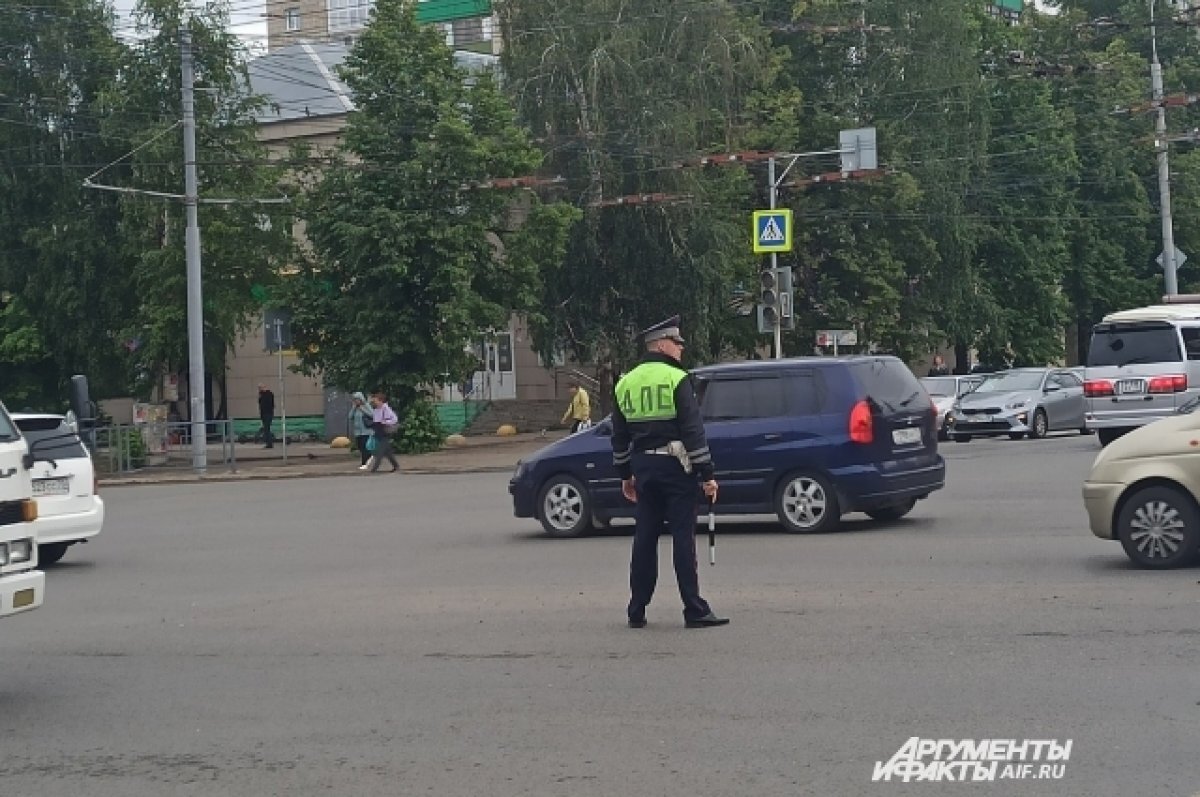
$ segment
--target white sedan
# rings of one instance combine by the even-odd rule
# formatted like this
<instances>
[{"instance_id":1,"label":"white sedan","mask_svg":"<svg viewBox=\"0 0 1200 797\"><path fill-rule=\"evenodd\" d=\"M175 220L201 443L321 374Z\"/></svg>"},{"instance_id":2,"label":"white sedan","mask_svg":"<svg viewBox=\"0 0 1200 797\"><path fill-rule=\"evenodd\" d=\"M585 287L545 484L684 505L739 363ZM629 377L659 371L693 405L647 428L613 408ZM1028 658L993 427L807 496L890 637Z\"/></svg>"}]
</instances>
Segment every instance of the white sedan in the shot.
<instances>
[{"instance_id":1,"label":"white sedan","mask_svg":"<svg viewBox=\"0 0 1200 797\"><path fill-rule=\"evenodd\" d=\"M104 503L96 493L96 477L92 459L73 428L62 415L13 413L12 418L28 443L34 463L31 474L33 482L33 496L38 506L38 518L33 523L38 545L39 566L50 565L60 560L71 545L87 541L100 533L104 519Z\"/></svg>"}]
</instances>

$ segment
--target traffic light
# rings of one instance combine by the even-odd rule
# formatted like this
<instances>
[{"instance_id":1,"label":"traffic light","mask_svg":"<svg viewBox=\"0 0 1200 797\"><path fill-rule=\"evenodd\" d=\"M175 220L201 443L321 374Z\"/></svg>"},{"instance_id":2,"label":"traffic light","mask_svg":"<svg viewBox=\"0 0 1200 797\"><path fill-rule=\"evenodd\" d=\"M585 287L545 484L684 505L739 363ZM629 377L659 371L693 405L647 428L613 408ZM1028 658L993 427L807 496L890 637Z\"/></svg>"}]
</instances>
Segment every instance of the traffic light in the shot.
<instances>
[{"instance_id":1,"label":"traffic light","mask_svg":"<svg viewBox=\"0 0 1200 797\"><path fill-rule=\"evenodd\" d=\"M772 331L781 318L780 309L780 295L779 274L776 269L767 268L760 271L760 300L762 325Z\"/></svg>"},{"instance_id":2,"label":"traffic light","mask_svg":"<svg viewBox=\"0 0 1200 797\"><path fill-rule=\"evenodd\" d=\"M784 330L794 329L794 320L792 271L790 267L774 269L768 268L760 271L760 290L758 310L758 329L761 334L772 334L777 323Z\"/></svg>"}]
</instances>

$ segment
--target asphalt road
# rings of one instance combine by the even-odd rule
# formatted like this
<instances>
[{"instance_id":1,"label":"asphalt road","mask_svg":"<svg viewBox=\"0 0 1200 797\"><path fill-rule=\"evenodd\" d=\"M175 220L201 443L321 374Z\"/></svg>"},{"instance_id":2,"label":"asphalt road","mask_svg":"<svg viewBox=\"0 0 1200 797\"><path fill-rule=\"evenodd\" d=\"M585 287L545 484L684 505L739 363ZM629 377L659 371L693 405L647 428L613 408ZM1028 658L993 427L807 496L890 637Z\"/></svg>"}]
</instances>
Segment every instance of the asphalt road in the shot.
<instances>
[{"instance_id":1,"label":"asphalt road","mask_svg":"<svg viewBox=\"0 0 1200 797\"><path fill-rule=\"evenodd\" d=\"M764 524L721 524L717 568L702 564L702 588L715 609L734 619L725 629L684 630L664 539L659 594L641 632L623 625L629 543L620 533L565 542L541 537L535 524L512 518L504 475L362 477L110 489L108 525L98 542L72 551L49 575L46 607L0 625L0 792L4 797L216 795L710 796L928 794L1192 796L1197 790L1200 684L1196 662L1200 570L1148 573L1130 568L1118 544L1095 540L1087 530L1079 486L1099 446L1093 438L1069 436L1042 441L947 443L948 486L903 521L880 525L857 515L841 533L792 537ZM1061 779L934 784L872 783L875 762L888 760L909 738L1073 740Z\"/></svg>"}]
</instances>

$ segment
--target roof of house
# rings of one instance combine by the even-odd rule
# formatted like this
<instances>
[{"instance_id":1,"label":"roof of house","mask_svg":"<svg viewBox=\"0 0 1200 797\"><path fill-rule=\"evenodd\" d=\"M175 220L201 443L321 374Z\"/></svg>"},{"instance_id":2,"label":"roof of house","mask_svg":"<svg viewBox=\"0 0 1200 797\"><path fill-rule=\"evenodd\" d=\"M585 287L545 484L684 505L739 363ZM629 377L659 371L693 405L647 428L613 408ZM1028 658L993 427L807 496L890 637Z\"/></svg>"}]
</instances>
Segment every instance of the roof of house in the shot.
<instances>
[{"instance_id":1,"label":"roof of house","mask_svg":"<svg viewBox=\"0 0 1200 797\"><path fill-rule=\"evenodd\" d=\"M351 90L338 76L338 69L351 50L343 42L296 42L248 62L251 91L265 98L267 103L255 116L260 124L327 116L343 115L354 109ZM458 65L472 71L495 67L498 56L468 51L455 51L454 56Z\"/></svg>"}]
</instances>

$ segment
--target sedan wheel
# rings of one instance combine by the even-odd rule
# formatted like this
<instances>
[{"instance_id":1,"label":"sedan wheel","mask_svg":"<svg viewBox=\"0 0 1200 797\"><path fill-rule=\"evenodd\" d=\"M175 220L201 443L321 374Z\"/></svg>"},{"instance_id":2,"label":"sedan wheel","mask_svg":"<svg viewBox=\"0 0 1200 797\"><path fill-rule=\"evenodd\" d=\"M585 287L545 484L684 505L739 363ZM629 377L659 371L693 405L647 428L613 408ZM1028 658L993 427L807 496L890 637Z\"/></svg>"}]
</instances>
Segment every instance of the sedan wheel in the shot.
<instances>
[{"instance_id":1,"label":"sedan wheel","mask_svg":"<svg viewBox=\"0 0 1200 797\"><path fill-rule=\"evenodd\" d=\"M808 533L829 531L837 525L840 519L840 510L836 495L824 477L815 474L801 473L790 476L781 484L776 497L776 513L785 530L792 533Z\"/></svg>"},{"instance_id":2,"label":"sedan wheel","mask_svg":"<svg viewBox=\"0 0 1200 797\"><path fill-rule=\"evenodd\" d=\"M538 500L539 518L547 534L556 537L569 537L580 536L591 530L591 500L582 484L572 477L560 474L550 478L542 488Z\"/></svg>"},{"instance_id":3,"label":"sedan wheel","mask_svg":"<svg viewBox=\"0 0 1200 797\"><path fill-rule=\"evenodd\" d=\"M1037 409L1034 414L1029 433L1029 439L1042 439L1046 437L1048 432L1048 419L1043 409Z\"/></svg>"},{"instance_id":4,"label":"sedan wheel","mask_svg":"<svg viewBox=\"0 0 1200 797\"><path fill-rule=\"evenodd\" d=\"M1153 569L1166 569L1182 566L1194 560L1200 547L1200 524L1195 504L1190 495L1176 487L1154 486L1139 490L1125 501L1119 514L1117 533L1128 557L1138 566Z\"/></svg>"}]
</instances>

